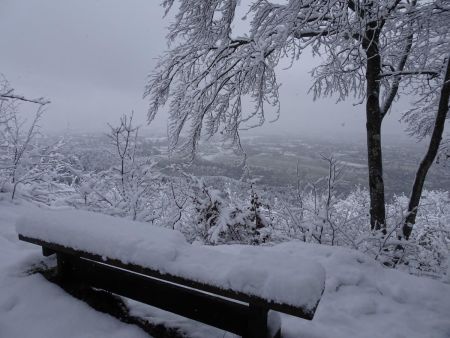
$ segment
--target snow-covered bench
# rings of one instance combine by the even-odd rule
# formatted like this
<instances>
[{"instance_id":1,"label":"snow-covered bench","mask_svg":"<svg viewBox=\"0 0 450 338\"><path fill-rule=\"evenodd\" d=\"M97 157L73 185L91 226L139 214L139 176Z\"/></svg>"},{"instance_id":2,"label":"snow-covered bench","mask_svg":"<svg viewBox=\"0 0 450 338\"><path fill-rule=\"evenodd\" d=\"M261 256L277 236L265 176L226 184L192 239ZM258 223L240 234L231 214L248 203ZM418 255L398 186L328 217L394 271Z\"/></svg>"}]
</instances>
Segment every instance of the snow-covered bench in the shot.
<instances>
[{"instance_id":1,"label":"snow-covered bench","mask_svg":"<svg viewBox=\"0 0 450 338\"><path fill-rule=\"evenodd\" d=\"M325 273L322 267L314 262L293 260L291 255L284 255L268 247L229 246L215 248L189 244L179 232L151 225L84 211L72 210L34 210L18 219L16 228L21 240L42 246L44 255L57 254L58 274L65 278L117 294L247 337L259 338L280 336L280 320L277 311L307 319L312 319L324 289Z\"/></svg>"}]
</instances>

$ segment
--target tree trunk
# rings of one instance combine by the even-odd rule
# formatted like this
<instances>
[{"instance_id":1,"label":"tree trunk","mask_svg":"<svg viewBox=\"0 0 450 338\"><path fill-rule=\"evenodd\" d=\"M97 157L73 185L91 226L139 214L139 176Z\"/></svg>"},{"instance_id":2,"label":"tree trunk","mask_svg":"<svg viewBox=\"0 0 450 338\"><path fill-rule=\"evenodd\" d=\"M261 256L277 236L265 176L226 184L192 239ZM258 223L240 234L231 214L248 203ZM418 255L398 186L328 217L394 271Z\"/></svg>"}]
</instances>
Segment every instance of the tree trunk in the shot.
<instances>
[{"instance_id":1,"label":"tree trunk","mask_svg":"<svg viewBox=\"0 0 450 338\"><path fill-rule=\"evenodd\" d=\"M14 200L16 192L17 184L19 183L15 183L13 189L11 199Z\"/></svg>"},{"instance_id":2,"label":"tree trunk","mask_svg":"<svg viewBox=\"0 0 450 338\"><path fill-rule=\"evenodd\" d=\"M433 131L427 151L423 159L420 164L416 174L408 206L408 213L402 228L404 238L408 240L411 234L413 226L416 220L417 210L422 192L425 179L427 174L437 155L442 138L442 136L449 107L450 83L450 55L447 60L447 66L444 81L441 90L437 114Z\"/></svg>"},{"instance_id":3,"label":"tree trunk","mask_svg":"<svg viewBox=\"0 0 450 338\"><path fill-rule=\"evenodd\" d=\"M378 49L378 36L379 32L377 31L378 23L374 23L369 23L366 32L366 36L363 42L363 46L366 51L367 60L366 77L367 84L366 85L366 120L367 140L368 162L369 180L370 202L370 221L372 230L381 230L386 233L385 210L385 200L383 174L381 140L381 129L382 115L379 101L380 89L379 76L381 72L381 61Z\"/></svg>"},{"instance_id":4,"label":"tree trunk","mask_svg":"<svg viewBox=\"0 0 450 338\"><path fill-rule=\"evenodd\" d=\"M370 214L371 230L381 230L385 232L386 225L385 218L385 200L382 161L381 142L380 132L381 130L381 122L374 118L369 109L367 112L367 124L366 122L367 134L368 162L369 178L370 206Z\"/></svg>"}]
</instances>

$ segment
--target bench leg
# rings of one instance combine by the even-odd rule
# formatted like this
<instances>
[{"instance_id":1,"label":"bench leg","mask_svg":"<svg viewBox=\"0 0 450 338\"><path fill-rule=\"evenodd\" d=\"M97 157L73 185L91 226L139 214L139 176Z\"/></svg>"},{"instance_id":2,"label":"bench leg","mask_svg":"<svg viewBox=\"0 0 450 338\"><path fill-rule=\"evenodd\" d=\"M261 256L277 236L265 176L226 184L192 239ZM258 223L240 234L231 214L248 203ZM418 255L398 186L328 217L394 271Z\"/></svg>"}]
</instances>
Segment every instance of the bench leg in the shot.
<instances>
[{"instance_id":1,"label":"bench leg","mask_svg":"<svg viewBox=\"0 0 450 338\"><path fill-rule=\"evenodd\" d=\"M281 321L278 313L270 311L266 308L255 304L249 303L249 314L247 331L243 338L281 338Z\"/></svg>"},{"instance_id":2,"label":"bench leg","mask_svg":"<svg viewBox=\"0 0 450 338\"><path fill-rule=\"evenodd\" d=\"M42 248L42 252L43 256L47 257L55 253L54 251L48 248L43 246Z\"/></svg>"},{"instance_id":3,"label":"bench leg","mask_svg":"<svg viewBox=\"0 0 450 338\"><path fill-rule=\"evenodd\" d=\"M271 338L281 338L281 321L280 314L277 312L273 311L269 311L268 316L268 327L269 335L267 335Z\"/></svg>"},{"instance_id":4,"label":"bench leg","mask_svg":"<svg viewBox=\"0 0 450 338\"><path fill-rule=\"evenodd\" d=\"M68 282L72 279L73 275L72 271L73 269L70 256L61 253L57 253L56 255L57 259L57 274L60 281L64 283Z\"/></svg>"}]
</instances>

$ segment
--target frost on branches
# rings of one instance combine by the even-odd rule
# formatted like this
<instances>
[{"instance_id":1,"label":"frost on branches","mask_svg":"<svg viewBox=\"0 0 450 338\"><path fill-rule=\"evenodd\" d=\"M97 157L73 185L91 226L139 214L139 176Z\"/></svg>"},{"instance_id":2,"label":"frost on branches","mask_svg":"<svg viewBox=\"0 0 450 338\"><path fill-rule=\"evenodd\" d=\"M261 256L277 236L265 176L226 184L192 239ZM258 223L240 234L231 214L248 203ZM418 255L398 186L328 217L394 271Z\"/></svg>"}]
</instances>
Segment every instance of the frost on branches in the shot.
<instances>
[{"instance_id":1,"label":"frost on branches","mask_svg":"<svg viewBox=\"0 0 450 338\"><path fill-rule=\"evenodd\" d=\"M421 103L404 117L410 122L428 118L417 117L417 112L436 110L436 99L429 98L429 93L437 90L442 83L443 68L450 49L450 33L448 29L450 10L447 1L387 0L349 1L335 0L289 0L278 2L263 0L249 1L250 5L247 15L249 28L247 32L238 32L240 18L236 17L241 2L236 0L179 0L164 0L166 11L177 8L174 22L170 25L168 37L170 49L162 57L151 77L145 93L150 98L149 121L153 120L160 107L168 103L170 115L169 130L172 148L177 147L193 156L202 136L209 137L218 133L230 140L233 145L240 146L239 130L263 124L270 109L275 120L280 112L279 87L275 70L283 58L296 63L306 51L320 57L321 64L312 70L314 98L333 95L342 100L352 97L359 103L365 103L370 200L370 221L372 229L386 231L386 218L381 143L381 128L383 120L400 94L414 95ZM253 104L253 109L242 109L249 99ZM429 124L412 123L426 129Z\"/></svg>"},{"instance_id":2,"label":"frost on branches","mask_svg":"<svg viewBox=\"0 0 450 338\"><path fill-rule=\"evenodd\" d=\"M233 243L260 244L270 240L271 225L262 213L262 204L252 185L250 202L247 207L242 207L236 200L232 200L226 193L213 188L206 185L203 180L195 177L191 177L192 182L191 187L193 195L192 201L196 217L194 227L195 240L210 244Z\"/></svg>"},{"instance_id":3,"label":"frost on branches","mask_svg":"<svg viewBox=\"0 0 450 338\"><path fill-rule=\"evenodd\" d=\"M158 184L160 184L159 173L154 170L155 163L150 158L143 158L139 153L140 149L138 141L138 127L133 126L133 116L124 115L120 119L118 126L109 125L109 131L106 135L109 141L109 158L113 160L111 167L100 170L81 170L81 162L77 161L78 168L72 168L73 172L77 173L77 183L74 187L81 198L75 198L72 202L74 206L91 210L100 211L113 215L131 218L132 220L153 222L157 217L158 208L153 202L159 198Z\"/></svg>"},{"instance_id":4,"label":"frost on branches","mask_svg":"<svg viewBox=\"0 0 450 338\"><path fill-rule=\"evenodd\" d=\"M302 206L294 195L290 197L288 191L284 197L284 201L280 198L273 208L280 211L275 214L274 220L279 226L278 230L272 235L272 241L283 241L289 238L296 238L305 242L348 247L365 253L387 266L407 271L412 274L437 278L448 278L450 247L450 197L448 192L440 191L424 191L417 214L415 229L407 242L398 240L407 212L408 198L403 195L394 197L393 201L386 205L388 222L386 236L381 232L373 232L366 230L369 219L368 209L369 203L369 193L366 189L357 188L347 196L335 196L330 207L330 216L328 220L324 219L323 204L317 209L318 201L328 195L327 190L319 187L316 192L309 190L304 191L302 195Z\"/></svg>"},{"instance_id":5,"label":"frost on branches","mask_svg":"<svg viewBox=\"0 0 450 338\"><path fill-rule=\"evenodd\" d=\"M0 81L0 192L9 192L12 200L18 195L33 202L49 203L48 196L50 192L61 189L64 178L60 150L63 144L61 140L51 144L40 138L40 122L45 111L45 106L50 102L42 98L38 99L31 99L15 94L14 90L6 79L1 76Z\"/></svg>"}]
</instances>

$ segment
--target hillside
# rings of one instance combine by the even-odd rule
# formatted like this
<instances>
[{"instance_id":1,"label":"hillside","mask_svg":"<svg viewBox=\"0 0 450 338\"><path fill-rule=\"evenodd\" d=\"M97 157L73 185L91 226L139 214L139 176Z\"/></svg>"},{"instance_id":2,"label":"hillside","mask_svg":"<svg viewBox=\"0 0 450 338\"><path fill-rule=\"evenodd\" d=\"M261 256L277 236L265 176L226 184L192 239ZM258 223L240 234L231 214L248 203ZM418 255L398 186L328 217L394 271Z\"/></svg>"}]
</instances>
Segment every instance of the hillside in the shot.
<instances>
[{"instance_id":1,"label":"hillside","mask_svg":"<svg viewBox=\"0 0 450 338\"><path fill-rule=\"evenodd\" d=\"M440 281L416 277L386 268L363 254L349 249L293 242L289 242L271 248L288 257L306 257L321 264L326 269L326 289L315 317L311 322L288 316L282 316L284 337L317 337L398 338L402 337L417 338L450 338L450 322L447 317L450 312L450 285ZM29 215L36 206L23 202L11 203L5 197L0 202L0 302L0 337L42 338L59 337L149 337L135 326L124 324L110 316L97 312L84 303L71 297L57 286L50 283L38 274L31 274L27 272L44 261L48 266L54 264L51 258L44 260L38 247L17 241L14 222L26 211ZM180 317L135 302L127 301L132 313L153 322L163 323L172 327L178 327L190 337L231 337L232 335ZM223 251L241 251L245 246L225 245L214 248Z\"/></svg>"}]
</instances>

